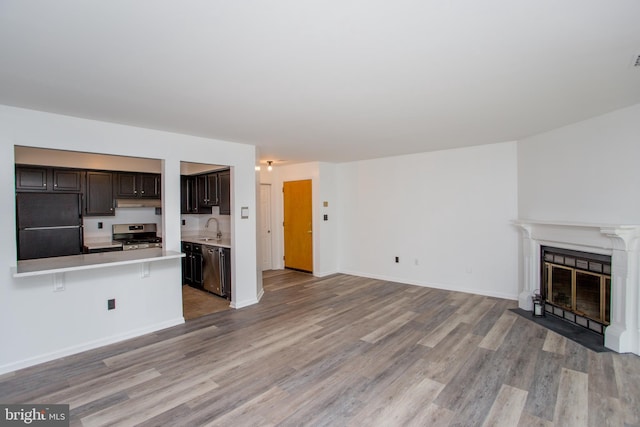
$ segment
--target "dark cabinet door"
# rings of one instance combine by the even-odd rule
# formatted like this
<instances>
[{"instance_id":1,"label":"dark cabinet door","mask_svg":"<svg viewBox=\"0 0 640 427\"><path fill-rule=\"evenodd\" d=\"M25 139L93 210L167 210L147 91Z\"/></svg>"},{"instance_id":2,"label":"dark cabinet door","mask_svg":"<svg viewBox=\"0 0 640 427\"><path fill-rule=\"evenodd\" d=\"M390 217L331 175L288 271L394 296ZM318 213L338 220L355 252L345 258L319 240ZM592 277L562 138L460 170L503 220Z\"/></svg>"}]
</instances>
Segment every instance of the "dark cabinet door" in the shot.
<instances>
[{"instance_id":1,"label":"dark cabinet door","mask_svg":"<svg viewBox=\"0 0 640 427\"><path fill-rule=\"evenodd\" d=\"M197 195L198 201L198 205L204 207L208 207L208 199L209 195L207 178L204 174L199 176L195 177L197 183L198 197Z\"/></svg>"},{"instance_id":2,"label":"dark cabinet door","mask_svg":"<svg viewBox=\"0 0 640 427\"><path fill-rule=\"evenodd\" d=\"M36 191L43 192L48 191L47 178L47 168L29 167L16 167L16 191Z\"/></svg>"},{"instance_id":3,"label":"dark cabinet door","mask_svg":"<svg viewBox=\"0 0 640 427\"><path fill-rule=\"evenodd\" d=\"M185 253L185 257L182 258L182 270L183 284L192 285L192 244L184 242L182 244L182 252Z\"/></svg>"},{"instance_id":4,"label":"dark cabinet door","mask_svg":"<svg viewBox=\"0 0 640 427\"><path fill-rule=\"evenodd\" d=\"M183 283L199 289L203 288L203 258L201 245L194 244L186 242L182 242L182 252L186 254L182 261L182 271Z\"/></svg>"},{"instance_id":5,"label":"dark cabinet door","mask_svg":"<svg viewBox=\"0 0 640 427\"><path fill-rule=\"evenodd\" d=\"M198 205L197 182L195 177L191 176L186 176L182 175L181 178L181 214L189 214L198 213Z\"/></svg>"},{"instance_id":6,"label":"dark cabinet door","mask_svg":"<svg viewBox=\"0 0 640 427\"><path fill-rule=\"evenodd\" d=\"M109 172L87 171L86 176L85 208L84 213L87 216L112 216L116 214L113 206L113 174Z\"/></svg>"},{"instance_id":7,"label":"dark cabinet door","mask_svg":"<svg viewBox=\"0 0 640 427\"><path fill-rule=\"evenodd\" d=\"M128 173L118 172L114 174L115 182L115 198L137 198L137 173Z\"/></svg>"},{"instance_id":8,"label":"dark cabinet door","mask_svg":"<svg viewBox=\"0 0 640 427\"><path fill-rule=\"evenodd\" d=\"M205 207L218 206L219 201L218 188L218 174L212 174L202 175L198 176L199 200L200 206Z\"/></svg>"},{"instance_id":9,"label":"dark cabinet door","mask_svg":"<svg viewBox=\"0 0 640 427\"><path fill-rule=\"evenodd\" d=\"M82 188L82 182L83 172L78 170L53 169L52 175L53 181L53 191L70 192L81 192Z\"/></svg>"},{"instance_id":10,"label":"dark cabinet door","mask_svg":"<svg viewBox=\"0 0 640 427\"><path fill-rule=\"evenodd\" d=\"M199 189L200 188L198 176L193 176L181 175L181 214L211 214L212 212L211 207L202 206L200 202L202 193Z\"/></svg>"},{"instance_id":11,"label":"dark cabinet door","mask_svg":"<svg viewBox=\"0 0 640 427\"><path fill-rule=\"evenodd\" d=\"M161 196L161 176L157 174L139 174L138 177L138 187L139 189L138 196L142 198L148 198L159 199Z\"/></svg>"},{"instance_id":12,"label":"dark cabinet door","mask_svg":"<svg viewBox=\"0 0 640 427\"><path fill-rule=\"evenodd\" d=\"M192 253L192 285L198 288L203 288L203 263L204 259L199 245L194 245L193 247L194 249Z\"/></svg>"},{"instance_id":13,"label":"dark cabinet door","mask_svg":"<svg viewBox=\"0 0 640 427\"><path fill-rule=\"evenodd\" d=\"M231 215L230 196L230 172L228 171L218 173L219 193L219 213L222 215Z\"/></svg>"},{"instance_id":14,"label":"dark cabinet door","mask_svg":"<svg viewBox=\"0 0 640 427\"><path fill-rule=\"evenodd\" d=\"M220 262L221 266L221 285L223 292L223 296L225 296L228 300L232 300L231 281L231 252L229 248L221 248L221 258Z\"/></svg>"}]
</instances>

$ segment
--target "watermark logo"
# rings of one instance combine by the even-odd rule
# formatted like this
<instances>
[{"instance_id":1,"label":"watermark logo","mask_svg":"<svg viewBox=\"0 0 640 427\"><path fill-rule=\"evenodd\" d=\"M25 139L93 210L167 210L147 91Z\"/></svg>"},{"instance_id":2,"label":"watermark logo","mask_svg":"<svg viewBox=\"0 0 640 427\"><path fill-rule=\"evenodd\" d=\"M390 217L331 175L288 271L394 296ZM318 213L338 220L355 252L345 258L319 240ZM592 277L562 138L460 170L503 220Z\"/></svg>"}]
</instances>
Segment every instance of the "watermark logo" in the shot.
<instances>
[{"instance_id":1,"label":"watermark logo","mask_svg":"<svg viewBox=\"0 0 640 427\"><path fill-rule=\"evenodd\" d=\"M45 404L14 404L8 405L0 404L0 427L21 426L46 427L69 427L69 404L64 404L47 405Z\"/></svg>"}]
</instances>

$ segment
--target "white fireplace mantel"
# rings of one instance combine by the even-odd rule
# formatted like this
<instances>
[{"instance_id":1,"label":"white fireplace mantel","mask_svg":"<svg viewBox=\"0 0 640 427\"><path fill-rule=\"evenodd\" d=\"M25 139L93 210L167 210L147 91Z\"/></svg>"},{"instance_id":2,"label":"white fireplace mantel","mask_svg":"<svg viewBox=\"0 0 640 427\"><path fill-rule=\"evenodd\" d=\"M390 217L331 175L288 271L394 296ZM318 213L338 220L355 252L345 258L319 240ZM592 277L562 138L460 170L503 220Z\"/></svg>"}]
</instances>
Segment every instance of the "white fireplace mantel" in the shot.
<instances>
[{"instance_id":1,"label":"white fireplace mantel","mask_svg":"<svg viewBox=\"0 0 640 427\"><path fill-rule=\"evenodd\" d=\"M612 256L611 299L611 321L605 332L605 347L621 353L631 352L640 355L640 258L639 254L640 226L623 224L595 224L544 221L521 219L513 222L523 230L522 253L523 281L519 295L519 308L532 311L531 295L541 287L541 246L549 246Z\"/></svg>"}]
</instances>

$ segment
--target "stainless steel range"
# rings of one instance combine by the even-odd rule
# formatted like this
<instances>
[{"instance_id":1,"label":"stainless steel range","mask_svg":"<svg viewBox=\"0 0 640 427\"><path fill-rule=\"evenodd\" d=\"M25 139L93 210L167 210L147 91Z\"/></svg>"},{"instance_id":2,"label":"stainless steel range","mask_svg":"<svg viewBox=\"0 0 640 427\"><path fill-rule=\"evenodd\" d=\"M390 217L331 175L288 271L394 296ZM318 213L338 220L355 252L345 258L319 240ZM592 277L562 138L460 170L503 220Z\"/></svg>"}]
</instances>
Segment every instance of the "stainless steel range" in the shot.
<instances>
[{"instance_id":1,"label":"stainless steel range","mask_svg":"<svg viewBox=\"0 0 640 427\"><path fill-rule=\"evenodd\" d=\"M162 248L162 238L157 236L157 225L154 223L149 223L147 224L116 224L112 225L112 241L121 243L123 251L130 250L152 248Z\"/></svg>"}]
</instances>

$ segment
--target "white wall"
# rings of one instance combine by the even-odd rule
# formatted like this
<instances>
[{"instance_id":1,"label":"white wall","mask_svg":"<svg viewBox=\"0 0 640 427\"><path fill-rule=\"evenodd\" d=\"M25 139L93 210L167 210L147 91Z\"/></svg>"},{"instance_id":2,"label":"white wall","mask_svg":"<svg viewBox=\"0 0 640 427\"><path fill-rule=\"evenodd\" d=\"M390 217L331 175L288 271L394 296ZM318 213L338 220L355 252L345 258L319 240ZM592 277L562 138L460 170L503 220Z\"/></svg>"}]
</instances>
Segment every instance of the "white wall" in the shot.
<instances>
[{"instance_id":1,"label":"white wall","mask_svg":"<svg viewBox=\"0 0 640 427\"><path fill-rule=\"evenodd\" d=\"M248 219L239 219L239 206L247 206L255 213L255 147L246 145L75 118L9 107L0 106L0 221L10 236L0 243L0 258L5 264L4 279L0 281L0 340L3 344L0 354L0 373L182 322L180 259L152 263L149 278L143 278L135 267L102 269L64 274L66 290L53 293L51 276L14 279L10 272L16 265L14 171L14 145L36 147L159 159L162 164L163 244L167 250L180 251L180 161L231 165L232 195L232 213L230 220L232 235L232 282L235 307L256 303L256 231L255 214ZM106 312L106 299L116 297L117 310Z\"/></svg>"},{"instance_id":2,"label":"white wall","mask_svg":"<svg viewBox=\"0 0 640 427\"><path fill-rule=\"evenodd\" d=\"M524 219L612 224L640 224L640 103L631 107L525 139L518 143L519 216Z\"/></svg>"},{"instance_id":3,"label":"white wall","mask_svg":"<svg viewBox=\"0 0 640 427\"><path fill-rule=\"evenodd\" d=\"M338 204L336 209L338 242L336 246L341 272L380 279L515 299L518 292L518 231L509 223L517 217L517 197L516 142L355 162L337 165ZM400 263L393 262L398 255Z\"/></svg>"}]
</instances>

